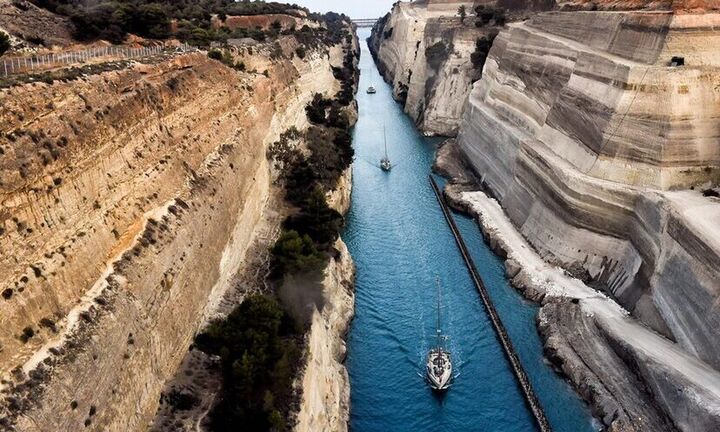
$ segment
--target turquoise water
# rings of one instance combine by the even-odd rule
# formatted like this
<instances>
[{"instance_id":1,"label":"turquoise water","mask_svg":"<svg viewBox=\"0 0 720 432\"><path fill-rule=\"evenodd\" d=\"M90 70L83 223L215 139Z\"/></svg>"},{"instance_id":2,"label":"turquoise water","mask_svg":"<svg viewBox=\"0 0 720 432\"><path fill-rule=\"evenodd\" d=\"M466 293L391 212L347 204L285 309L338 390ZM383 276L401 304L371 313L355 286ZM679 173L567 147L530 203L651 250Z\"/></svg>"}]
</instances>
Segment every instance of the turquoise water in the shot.
<instances>
[{"instance_id":1,"label":"turquoise water","mask_svg":"<svg viewBox=\"0 0 720 432\"><path fill-rule=\"evenodd\" d=\"M360 115L354 134L355 156L352 203L343 235L357 266L356 293L356 315L349 334L347 363L351 382L351 429L355 432L418 431L534 431L536 427L523 399L427 180L438 140L422 138L412 122L392 99L391 90L380 77L365 46L361 61L361 82L358 96ZM454 215L550 421L555 431L582 432L594 430L589 410L568 385L543 360L541 343L535 327L537 306L523 299L505 280L502 262L487 247L476 224L466 216ZM443 289L444 330L449 336L457 377L452 388L442 397L434 396L421 376L425 356L432 343L436 314L435 276L440 278ZM384 173L377 166L383 150L382 126L386 126L390 158L396 165L391 173ZM377 87L377 95L367 95L364 91L371 83Z\"/></svg>"}]
</instances>

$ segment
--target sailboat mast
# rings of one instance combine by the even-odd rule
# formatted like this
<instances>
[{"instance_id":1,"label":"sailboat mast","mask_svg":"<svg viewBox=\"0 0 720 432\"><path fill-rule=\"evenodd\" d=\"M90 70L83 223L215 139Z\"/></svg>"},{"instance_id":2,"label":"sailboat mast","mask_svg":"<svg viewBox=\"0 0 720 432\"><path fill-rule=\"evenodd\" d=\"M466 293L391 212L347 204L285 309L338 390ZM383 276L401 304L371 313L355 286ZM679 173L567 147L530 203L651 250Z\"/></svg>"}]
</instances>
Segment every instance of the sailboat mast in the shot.
<instances>
[{"instance_id":1,"label":"sailboat mast","mask_svg":"<svg viewBox=\"0 0 720 432\"><path fill-rule=\"evenodd\" d=\"M441 296L439 277L436 277L437 293L437 332L438 344L438 348L441 348L441 330L440 326L441 322L441 307L440 294Z\"/></svg>"},{"instance_id":2,"label":"sailboat mast","mask_svg":"<svg viewBox=\"0 0 720 432\"><path fill-rule=\"evenodd\" d=\"M384 141L385 159L388 159L387 148L386 133L386 129L384 124L383 129Z\"/></svg>"}]
</instances>

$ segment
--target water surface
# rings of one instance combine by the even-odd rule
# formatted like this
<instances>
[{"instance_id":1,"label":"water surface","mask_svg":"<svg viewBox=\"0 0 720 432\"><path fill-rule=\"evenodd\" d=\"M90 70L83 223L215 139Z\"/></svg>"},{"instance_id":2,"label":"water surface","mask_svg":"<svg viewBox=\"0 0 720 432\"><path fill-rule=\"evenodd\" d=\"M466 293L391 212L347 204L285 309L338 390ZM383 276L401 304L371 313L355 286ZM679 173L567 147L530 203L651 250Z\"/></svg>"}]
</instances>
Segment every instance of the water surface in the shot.
<instances>
[{"instance_id":1,"label":"water surface","mask_svg":"<svg viewBox=\"0 0 720 432\"><path fill-rule=\"evenodd\" d=\"M427 179L438 140L424 138L417 133L413 123L392 99L390 87L382 81L363 42L358 123L354 130L355 163L353 181L352 204L343 236L357 265L355 317L349 334L347 364L351 382L351 429L355 432L414 431L535 431L536 427L499 344ZM487 247L477 226L470 218L455 214L455 218L551 423L555 431L586 432L594 430L589 410L568 385L543 360L541 343L535 325L537 306L525 300L507 283L501 261ZM440 278L443 289L442 306L444 331L450 337L449 345L458 375L445 397L438 397L430 391L422 376L425 356L433 341L436 312L435 277ZM383 151L383 124L386 130L390 158L396 165L390 173L384 173L377 167ZM375 84L377 95L367 95L364 89Z\"/></svg>"}]
</instances>

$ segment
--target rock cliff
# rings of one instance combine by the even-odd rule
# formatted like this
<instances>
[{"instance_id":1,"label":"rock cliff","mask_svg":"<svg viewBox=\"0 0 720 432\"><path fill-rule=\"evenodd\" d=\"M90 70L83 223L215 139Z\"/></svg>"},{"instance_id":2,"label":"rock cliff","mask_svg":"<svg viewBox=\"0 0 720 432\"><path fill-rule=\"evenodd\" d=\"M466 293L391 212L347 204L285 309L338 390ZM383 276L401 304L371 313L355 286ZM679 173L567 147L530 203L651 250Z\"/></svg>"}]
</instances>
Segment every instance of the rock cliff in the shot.
<instances>
[{"instance_id":1,"label":"rock cliff","mask_svg":"<svg viewBox=\"0 0 720 432\"><path fill-rule=\"evenodd\" d=\"M228 292L254 238L270 195L271 182L265 147L290 126L302 128L306 121L304 108L314 93L339 89L331 66L342 63L342 49L312 50L302 59L294 55L298 43L292 38L281 38L278 44L260 45L237 53L250 72L238 72L200 53L184 54L62 82L20 85L0 91L3 109L0 115L0 289L3 294L0 337L0 368L3 397L0 414L6 427L12 425L22 431L79 430L129 431L146 429L155 413L163 383L174 374L195 334Z\"/></svg>"},{"instance_id":2,"label":"rock cliff","mask_svg":"<svg viewBox=\"0 0 720 432\"><path fill-rule=\"evenodd\" d=\"M505 8L494 9L496 1L474 2L451 0L428 0L411 2L397 2L390 13L379 21L373 30L369 43L371 51L385 80L392 84L395 98L403 105L405 110L416 122L419 129L429 135L453 136L457 135L465 103L474 82L480 78L484 57L476 55L478 39L492 40L507 20L516 20L525 17L530 11L549 8L548 2L543 0L506 1ZM475 14L474 7L479 5L486 8L488 14L484 20ZM465 6L468 16L462 21L457 13L460 6ZM493 14L493 11L504 11L500 14Z\"/></svg>"},{"instance_id":3,"label":"rock cliff","mask_svg":"<svg viewBox=\"0 0 720 432\"><path fill-rule=\"evenodd\" d=\"M374 30L370 43L371 50L384 77L392 85L395 98L404 104L406 112L414 119L421 130L429 134L442 135L453 135L457 134L463 107L476 72L469 58L475 47L475 40L479 35L489 33L487 29L477 30L469 19L465 25L453 16L459 7L457 2L428 6L424 4L414 4L399 2L394 5L392 13L381 20ZM473 2L466 2L469 9Z\"/></svg>"},{"instance_id":4,"label":"rock cliff","mask_svg":"<svg viewBox=\"0 0 720 432\"><path fill-rule=\"evenodd\" d=\"M485 193L497 199L505 213L489 212L476 196L457 197L456 202L491 221L503 216L545 263L559 267L634 316L622 319L643 330L642 337L610 320L593 319L591 324L566 301L543 309L541 322L549 353L574 382L609 427L645 430L711 430L717 427L720 352L716 328L720 320L716 305L720 296L720 238L714 226L720 221L720 202L705 190L720 183L720 59L717 5L713 2L677 1L605 1L553 4L554 11L535 13L507 25L494 40L479 81L470 88L459 123L458 146ZM375 32L373 42L386 76L396 83L414 55L408 49L420 45L438 10L452 11L460 3L398 4ZM524 277L514 279L532 298L545 299L548 288L540 281L528 282L540 264L535 261ZM643 417L648 423L617 419L640 404L655 407ZM578 301L588 316L597 316L599 310ZM697 365L697 370L677 372L678 366ZM411 84L405 108L414 106ZM681 357L669 359L662 354L672 351ZM510 275L515 276L519 267L512 263ZM638 385L646 389L632 396ZM520 242L510 250L523 250ZM640 382L627 381L631 374Z\"/></svg>"},{"instance_id":5,"label":"rock cliff","mask_svg":"<svg viewBox=\"0 0 720 432\"><path fill-rule=\"evenodd\" d=\"M329 431L340 432L348 430L350 403L350 390L349 377L344 364L346 352L345 336L354 312L354 297L353 293L354 267L349 251L342 240L338 239L334 247L338 250L338 257L332 260L326 269L323 284L323 292L324 304L322 310L314 310L308 340L308 359L302 379L302 398L295 429L299 432ZM351 169L342 178L339 186L329 201L330 205L343 214L347 212L350 202Z\"/></svg>"},{"instance_id":6,"label":"rock cliff","mask_svg":"<svg viewBox=\"0 0 720 432\"><path fill-rule=\"evenodd\" d=\"M718 203L691 189L720 181L720 95L717 91L720 69L716 48L720 33L714 28L720 20L720 14L676 15L661 13L559 13L541 14L523 23L513 24L496 39L483 72L483 79L475 85L468 101L458 142L486 187L501 202L511 220L546 260L562 265L593 286L609 294L640 319L716 367L720 367L720 354L714 330L720 316L711 306L720 296L717 263L720 256L720 242L716 232L702 226L720 215ZM686 66L669 66L673 56L684 56Z\"/></svg>"}]
</instances>

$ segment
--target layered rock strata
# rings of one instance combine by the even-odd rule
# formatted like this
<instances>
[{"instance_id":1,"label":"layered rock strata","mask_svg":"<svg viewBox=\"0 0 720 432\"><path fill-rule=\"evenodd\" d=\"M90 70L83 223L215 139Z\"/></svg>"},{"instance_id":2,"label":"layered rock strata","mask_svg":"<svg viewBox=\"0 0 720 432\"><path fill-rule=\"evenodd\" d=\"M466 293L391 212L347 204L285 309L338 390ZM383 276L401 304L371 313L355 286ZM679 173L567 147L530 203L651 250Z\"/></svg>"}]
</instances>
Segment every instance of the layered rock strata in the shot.
<instances>
[{"instance_id":1,"label":"layered rock strata","mask_svg":"<svg viewBox=\"0 0 720 432\"><path fill-rule=\"evenodd\" d=\"M537 256L521 265L518 257L508 262L508 273L529 297L546 302L539 319L550 357L565 371L605 424L617 430L715 430L718 424L720 350L715 330L720 321L716 305L720 296L720 238L715 227L720 221L720 201L700 192L720 182L720 71L718 45L720 17L715 2L594 1L588 12L549 12L530 15L528 20L509 24L495 40L478 82L474 84L463 109L457 135L461 154L482 189L500 204L463 192L474 186L455 187L456 201L479 216L486 227L502 219L504 229L517 237L501 248L505 254L537 251ZM376 56L387 77L395 83L411 63L414 47L423 43L425 24L421 18L435 7L450 9L449 2L402 4L374 31ZM558 289L554 279L541 280L557 265L576 279L559 285L584 287L578 290ZM553 6L564 10L583 9L590 3L575 0ZM486 232L492 245L502 243L492 231ZM407 106L413 104L410 85ZM378 28L392 33L380 35Z\"/></svg>"},{"instance_id":2,"label":"layered rock strata","mask_svg":"<svg viewBox=\"0 0 720 432\"><path fill-rule=\"evenodd\" d=\"M450 2L446 4L431 4L397 2L394 6L391 14L384 18L374 30L370 43L371 50L377 61L378 67L386 80L392 84L395 98L403 103L406 111L416 122L419 128L428 134L449 136L457 133L465 101L471 89L471 83L478 73L470 61L470 55L474 51L476 38L489 34L490 29L476 29L471 18L463 25L455 15L461 2ZM470 11L473 2L464 2Z\"/></svg>"},{"instance_id":3,"label":"layered rock strata","mask_svg":"<svg viewBox=\"0 0 720 432\"><path fill-rule=\"evenodd\" d=\"M546 262L526 241L496 201L477 189L476 179L468 162L457 149L456 143L450 141L437 153L436 170L453 179L444 192L453 206L476 217L486 240L494 251L505 259L506 272L512 283L527 297L541 304L537 325L545 342L545 354L568 378L591 405L596 416L610 430L684 431L715 430L720 424L720 372L636 320L610 298L568 274L562 269Z\"/></svg>"},{"instance_id":4,"label":"layered rock strata","mask_svg":"<svg viewBox=\"0 0 720 432\"><path fill-rule=\"evenodd\" d=\"M714 329L720 317L712 306L720 296L720 237L703 224L720 216L720 205L696 191L674 191L720 181L720 95L717 91L720 74L719 55L713 50L720 36L713 26L720 22L720 14L678 15L659 13L548 13L511 26L496 38L481 81L476 84L468 101L458 142L487 189L500 201L512 221L544 259L563 266L595 287L606 292L643 321L716 367L720 367L720 353ZM687 65L670 67L671 57L683 54Z\"/></svg>"},{"instance_id":5,"label":"layered rock strata","mask_svg":"<svg viewBox=\"0 0 720 432\"><path fill-rule=\"evenodd\" d=\"M279 41L285 55L271 59L271 47L256 47L242 58L248 68L268 73L239 73L200 53L184 55L156 64L142 65L62 83L21 85L2 91L0 174L0 275L3 306L0 363L3 380L2 422L19 430L142 430L153 420L163 383L176 371L194 335L228 291L251 243L271 189L265 147L290 125L301 128L306 120L304 108L315 92L338 90L330 62L334 52L312 51L303 59L290 60L297 46L291 37Z\"/></svg>"},{"instance_id":6,"label":"layered rock strata","mask_svg":"<svg viewBox=\"0 0 720 432\"><path fill-rule=\"evenodd\" d=\"M490 40L502 29L505 21L522 19L534 10L546 10L554 6L554 0L480 1L471 2L454 0L428 0L409 2L397 2L390 13L379 21L373 30L369 43L370 49L385 80L393 86L394 97L403 105L405 110L416 122L419 129L428 135L455 136L458 132L466 100L474 84L481 76L483 59L472 60L478 38ZM487 11L502 11L483 23L473 10L476 6L488 7ZM459 6L465 6L468 15L462 22L458 14Z\"/></svg>"}]
</instances>

